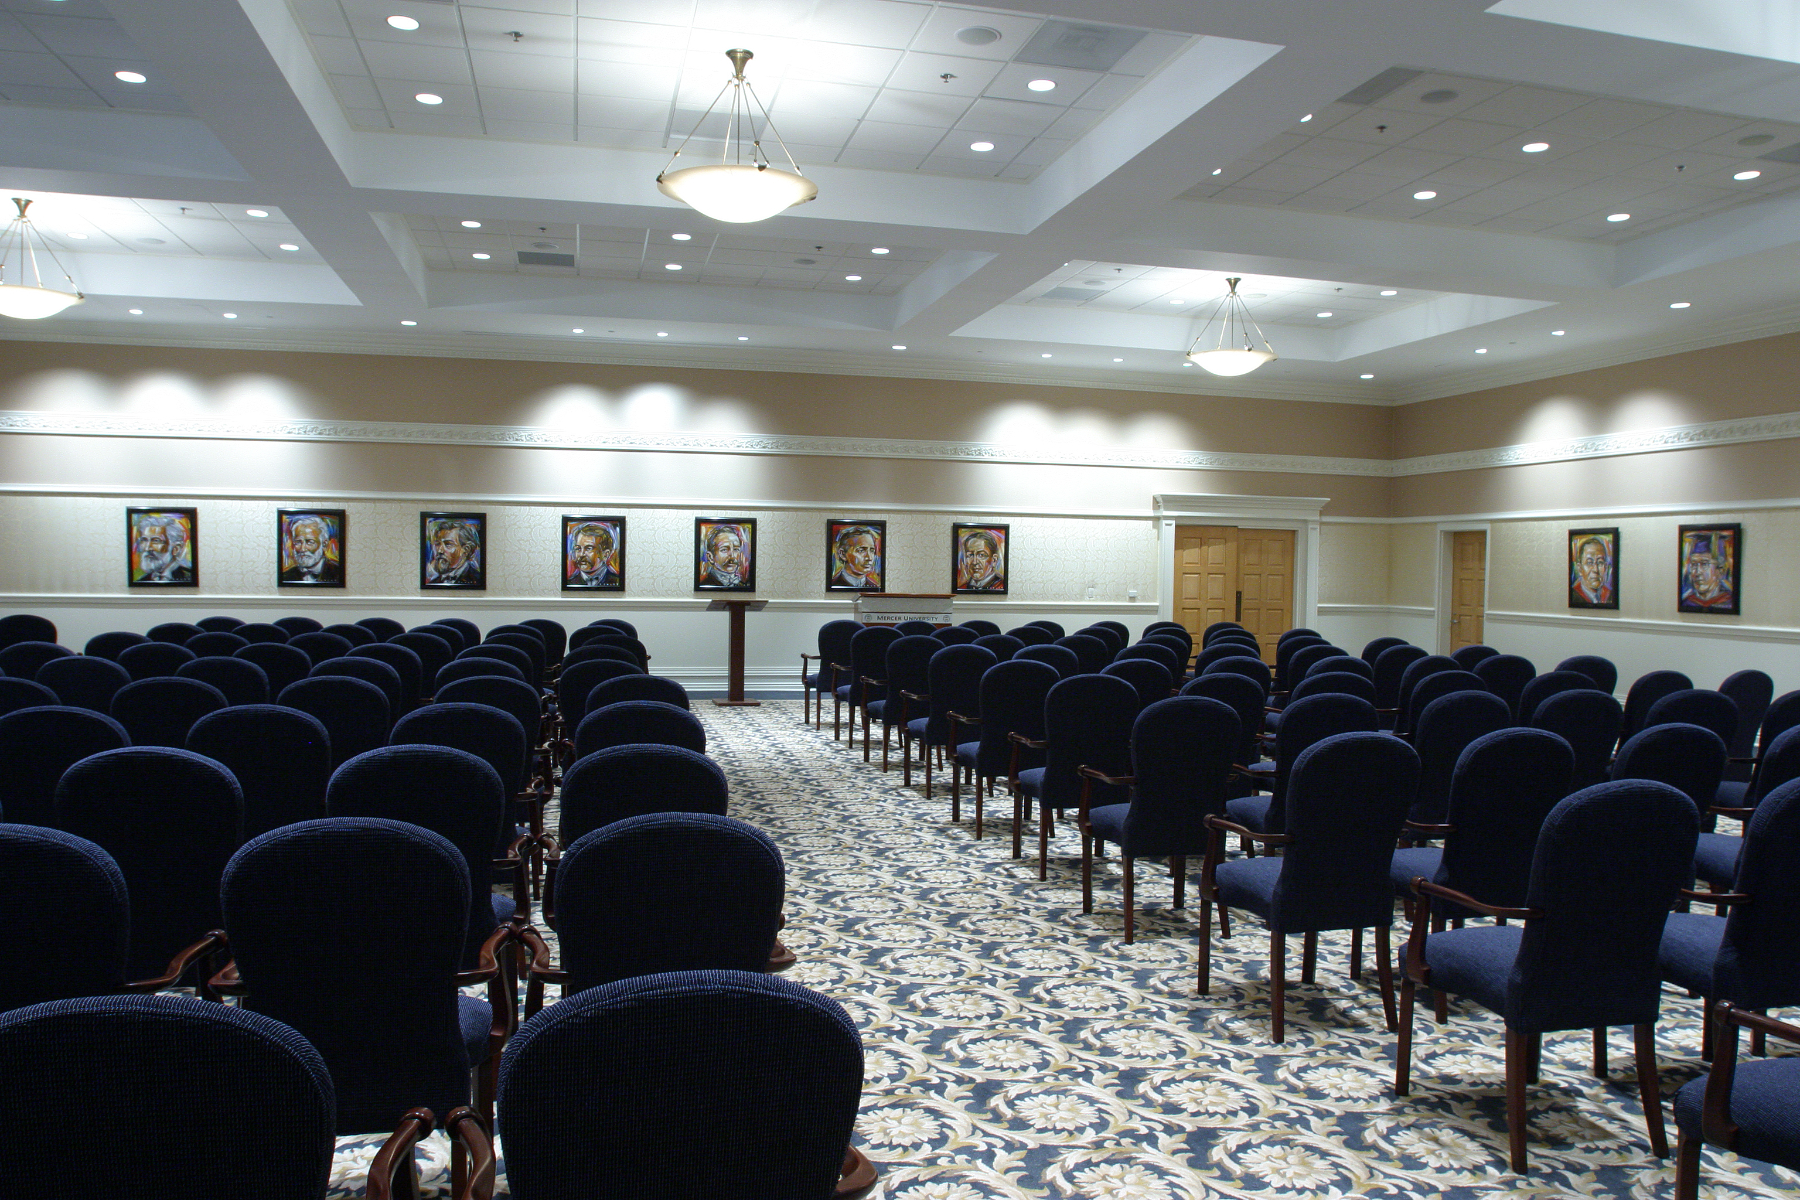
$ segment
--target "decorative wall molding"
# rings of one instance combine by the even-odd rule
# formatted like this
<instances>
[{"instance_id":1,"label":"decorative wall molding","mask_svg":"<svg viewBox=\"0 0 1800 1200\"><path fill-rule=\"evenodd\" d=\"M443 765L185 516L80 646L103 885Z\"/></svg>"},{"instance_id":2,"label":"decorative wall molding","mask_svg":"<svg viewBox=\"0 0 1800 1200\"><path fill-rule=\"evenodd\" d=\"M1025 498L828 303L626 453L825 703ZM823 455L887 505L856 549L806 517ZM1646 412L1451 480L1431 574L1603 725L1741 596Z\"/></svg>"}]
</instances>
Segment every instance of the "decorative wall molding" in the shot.
<instances>
[{"instance_id":1,"label":"decorative wall molding","mask_svg":"<svg viewBox=\"0 0 1800 1200\"><path fill-rule=\"evenodd\" d=\"M1754 642L1800 644L1800 629L1733 623L1729 624L1582 615L1489 610L1485 616L1489 624L1553 627L1566 630L1579 626L1584 634L1609 633L1620 635L1650 635Z\"/></svg>"},{"instance_id":2,"label":"decorative wall molding","mask_svg":"<svg viewBox=\"0 0 1800 1200\"><path fill-rule=\"evenodd\" d=\"M585 431L549 427L322 420L251 421L211 417L161 418L122 413L75 413L15 410L0 412L0 433L135 438L444 445L632 452L833 457L1392 478L1800 438L1800 411L1392 460L1154 448L1039 445L911 439L625 430Z\"/></svg>"},{"instance_id":3,"label":"decorative wall molding","mask_svg":"<svg viewBox=\"0 0 1800 1200\"><path fill-rule=\"evenodd\" d=\"M1317 606L1321 617L1355 616L1366 615L1430 618L1435 617L1435 609L1429 606L1378 604L1322 603Z\"/></svg>"}]
</instances>

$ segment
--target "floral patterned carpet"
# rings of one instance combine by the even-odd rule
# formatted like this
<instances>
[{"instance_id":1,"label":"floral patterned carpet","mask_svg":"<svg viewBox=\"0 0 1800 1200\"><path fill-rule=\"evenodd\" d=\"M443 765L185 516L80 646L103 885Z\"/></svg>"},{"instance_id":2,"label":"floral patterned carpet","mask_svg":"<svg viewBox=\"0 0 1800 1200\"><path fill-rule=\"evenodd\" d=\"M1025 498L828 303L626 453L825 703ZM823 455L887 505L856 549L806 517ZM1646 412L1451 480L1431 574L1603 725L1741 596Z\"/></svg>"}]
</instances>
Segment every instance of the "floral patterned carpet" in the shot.
<instances>
[{"instance_id":1,"label":"floral patterned carpet","mask_svg":"<svg viewBox=\"0 0 1800 1200\"><path fill-rule=\"evenodd\" d=\"M787 977L839 999L864 1031L867 1063L858 1139L882 1172L882 1194L892 1200L1092 1197L1096 1200L1189 1200L1200 1197L1669 1196L1673 1166L1650 1155L1637 1098L1628 1030L1614 1031L1608 1080L1592 1078L1585 1031L1545 1039L1542 1082L1529 1091L1531 1175L1523 1180L1506 1169L1500 1022L1487 1013L1453 1003L1449 1026L1435 1027L1424 1004L1417 1018L1412 1097L1392 1095L1394 1036L1385 1031L1371 967L1360 984L1346 978L1347 936L1323 935L1316 985L1300 985L1297 945L1289 959L1287 1043L1269 1042L1266 934L1256 920L1234 922L1231 940L1215 940L1212 995L1195 994L1196 908L1174 911L1168 874L1159 863L1138 863L1138 941L1123 944L1116 856L1097 865L1095 914L1080 913L1079 843L1066 823L1052 842L1049 882L1037 881L1034 837L1023 860L1010 859L1010 802L1003 802L977 843L965 795L964 822L952 825L942 776L927 801L917 770L910 790L862 755L801 723L799 704L778 701L755 708L698 707L713 755L732 780L732 813L768 831L787 859L789 924L782 937L801 959ZM1703 1161L1703 1199L1793 1196L1800 1175L1710 1150ZM1668 991L1657 1037L1665 1096L1699 1072L1698 1002ZM341 1142L332 1196L359 1195L375 1138ZM427 1183L444 1188L446 1149L437 1137L425 1147Z\"/></svg>"}]
</instances>

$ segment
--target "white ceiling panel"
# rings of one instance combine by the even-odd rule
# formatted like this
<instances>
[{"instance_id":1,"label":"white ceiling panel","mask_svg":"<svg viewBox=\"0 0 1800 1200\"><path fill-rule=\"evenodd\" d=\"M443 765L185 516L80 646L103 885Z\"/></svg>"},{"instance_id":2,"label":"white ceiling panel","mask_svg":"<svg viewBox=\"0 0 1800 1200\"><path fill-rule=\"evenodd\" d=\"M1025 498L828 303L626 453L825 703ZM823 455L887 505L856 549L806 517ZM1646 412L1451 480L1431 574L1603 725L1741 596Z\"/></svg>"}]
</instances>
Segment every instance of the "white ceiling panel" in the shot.
<instances>
[{"instance_id":1,"label":"white ceiling panel","mask_svg":"<svg viewBox=\"0 0 1800 1200\"><path fill-rule=\"evenodd\" d=\"M926 52L1008 61L1023 47L1042 25L1044 18L1032 16L948 5L938 5L929 15L910 44L910 48ZM985 44L973 44L957 37L957 32L970 28L990 29L1002 35L996 40Z\"/></svg>"}]
</instances>

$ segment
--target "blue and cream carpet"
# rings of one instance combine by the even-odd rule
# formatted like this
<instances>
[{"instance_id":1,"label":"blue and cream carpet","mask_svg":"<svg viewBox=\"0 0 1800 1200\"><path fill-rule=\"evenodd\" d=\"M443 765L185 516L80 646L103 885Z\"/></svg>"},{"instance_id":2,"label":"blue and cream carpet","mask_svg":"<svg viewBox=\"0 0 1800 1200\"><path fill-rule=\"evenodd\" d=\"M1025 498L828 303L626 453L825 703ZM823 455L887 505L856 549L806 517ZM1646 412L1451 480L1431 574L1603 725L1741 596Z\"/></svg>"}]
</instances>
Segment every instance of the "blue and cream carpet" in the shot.
<instances>
[{"instance_id":1,"label":"blue and cream carpet","mask_svg":"<svg viewBox=\"0 0 1800 1200\"><path fill-rule=\"evenodd\" d=\"M1139 940L1123 944L1116 857L1097 866L1095 914L1081 914L1078 841L1067 824L1053 842L1049 882L1037 880L1034 837L1021 860L1010 859L1010 803L990 814L985 840L975 841L966 795L963 824L951 824L945 779L927 801L918 771L910 790L860 754L801 723L799 704L773 703L746 710L699 706L713 756L732 780L732 813L768 831L787 859L789 923L782 938L801 958L788 977L840 1000L863 1030L867 1058L859 1134L891 1200L982 1200L1083 1197L1099 1200L1190 1200L1201 1197L1669 1196L1674 1170L1648 1151L1626 1030L1615 1031L1608 1080L1592 1078L1586 1031L1545 1039L1542 1082L1530 1090L1532 1174L1524 1180L1507 1170L1500 1022L1484 1012L1453 1004L1449 1026L1434 1026L1422 1005L1416 1032L1412 1097L1392 1095L1394 1036L1385 1031L1371 967L1360 984L1346 979L1347 936L1322 936L1317 985L1299 985L1298 945L1290 953L1287 1043L1269 1042L1266 935L1258 922L1235 922L1230 941L1215 940L1212 995L1195 994L1196 910L1172 911L1170 880L1160 863L1138 863ZM1704 1200L1793 1196L1800 1175L1709 1150L1702 1167ZM1699 1072L1699 1002L1669 992L1657 1042L1665 1096ZM358 1195L378 1138L341 1142L332 1195ZM446 1149L438 1137L427 1144L427 1184L445 1185Z\"/></svg>"}]
</instances>

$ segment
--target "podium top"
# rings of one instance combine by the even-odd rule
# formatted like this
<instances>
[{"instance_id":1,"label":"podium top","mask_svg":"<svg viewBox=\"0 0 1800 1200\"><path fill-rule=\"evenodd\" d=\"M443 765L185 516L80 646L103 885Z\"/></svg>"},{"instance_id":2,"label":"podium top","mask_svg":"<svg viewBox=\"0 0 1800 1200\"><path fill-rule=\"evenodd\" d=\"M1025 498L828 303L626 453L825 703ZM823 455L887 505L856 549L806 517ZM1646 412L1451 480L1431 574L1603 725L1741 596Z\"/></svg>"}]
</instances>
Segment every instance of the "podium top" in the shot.
<instances>
[{"instance_id":1,"label":"podium top","mask_svg":"<svg viewBox=\"0 0 1800 1200\"><path fill-rule=\"evenodd\" d=\"M740 607L747 611L761 611L768 605L768 600L714 600L708 603L706 611L727 611L734 607Z\"/></svg>"}]
</instances>

